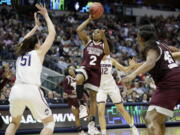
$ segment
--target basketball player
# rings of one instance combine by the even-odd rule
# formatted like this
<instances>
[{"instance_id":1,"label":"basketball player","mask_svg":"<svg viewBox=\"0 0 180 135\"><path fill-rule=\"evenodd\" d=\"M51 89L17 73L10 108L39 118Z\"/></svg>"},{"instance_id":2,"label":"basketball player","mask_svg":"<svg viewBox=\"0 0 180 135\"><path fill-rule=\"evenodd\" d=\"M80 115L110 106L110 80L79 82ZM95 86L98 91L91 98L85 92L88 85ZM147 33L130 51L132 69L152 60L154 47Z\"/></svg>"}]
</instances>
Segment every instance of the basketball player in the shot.
<instances>
[{"instance_id":1,"label":"basketball player","mask_svg":"<svg viewBox=\"0 0 180 135\"><path fill-rule=\"evenodd\" d=\"M133 135L139 135L138 131L134 124L134 123L129 114L125 109L123 105L123 100L121 96L120 97L120 92L118 87L112 75L112 68L114 65L116 69L121 70L125 72L129 72L133 66L134 63L132 59L130 62L132 64L128 67L125 67L120 64L114 59L109 56L111 55L105 55L102 60L101 63L101 80L100 87L97 94L98 111L100 126L102 135L106 135L106 129L105 110L105 106L107 98L108 94L109 95L111 99L116 106L119 111L125 119L132 129Z\"/></svg>"},{"instance_id":2,"label":"basketball player","mask_svg":"<svg viewBox=\"0 0 180 135\"><path fill-rule=\"evenodd\" d=\"M157 88L151 99L147 114L146 115L146 122L148 130L148 134L151 135L164 135L165 133L165 125L164 123L167 117L172 117L173 115L173 109L179 102L180 104L180 69L173 59L170 49L164 44L158 41L157 43L157 38L156 33L152 30L152 26L148 25L143 25L145 26L140 27L137 38L137 40L142 49L142 53L145 59L145 62L141 64L140 65L137 69L125 78L122 80L125 82L129 82L133 80L137 75L149 72L153 78L157 87Z\"/></svg>"},{"instance_id":3,"label":"basketball player","mask_svg":"<svg viewBox=\"0 0 180 135\"><path fill-rule=\"evenodd\" d=\"M55 123L53 119L52 113L49 107L46 102L42 92L39 88L41 84L40 77L42 69L42 65L44 60L45 55L52 45L56 34L54 26L51 20L45 7L41 5L37 4L36 3L36 7L39 9L38 13L39 13L44 17L47 24L48 30L48 34L46 38L46 39L42 45L40 45L39 41L36 35L34 35L40 23L39 22L37 18L35 12L35 20L36 24L34 28L25 36L23 41L18 45L16 49L16 53L18 57L16 63L16 80L14 85L12 88L9 99L10 103L10 113L12 117L12 120L6 130L5 135L15 135L15 133L19 126L21 119L21 118L26 107L30 110L33 116L36 120L40 120L44 125L44 127L41 132L40 134L43 135L52 135L54 129Z\"/></svg>"},{"instance_id":4,"label":"basketball player","mask_svg":"<svg viewBox=\"0 0 180 135\"><path fill-rule=\"evenodd\" d=\"M75 67L71 65L69 66L68 66L67 70L67 74L68 74L65 78L63 82L64 93L63 94L64 99L67 99L69 107L71 108L71 110L75 117L75 124L77 128L78 134L81 135L86 135L86 134L82 128L82 127L79 115L79 106L80 108L79 102L77 98L76 90L74 89L76 89L75 72Z\"/></svg>"},{"instance_id":5,"label":"basketball player","mask_svg":"<svg viewBox=\"0 0 180 135\"><path fill-rule=\"evenodd\" d=\"M76 85L77 95L79 99L81 99L83 94L83 92L82 92L84 88L90 90L89 94L90 98L90 114L88 128L88 132L90 135L99 134L99 132L95 126L96 105L96 95L98 88L100 85L101 71L100 64L102 57L103 59L104 54L108 55L110 53L107 40L105 36L104 30L96 29L94 30L92 34L92 38L89 37L84 30L86 27L93 19L90 14L89 19L86 19L79 27L78 25L77 32L79 36L79 37L83 42L84 48L85 46L83 53L83 59L81 64L81 68L78 70L77 71L76 79L77 87ZM83 85L84 83L84 87Z\"/></svg>"}]
</instances>

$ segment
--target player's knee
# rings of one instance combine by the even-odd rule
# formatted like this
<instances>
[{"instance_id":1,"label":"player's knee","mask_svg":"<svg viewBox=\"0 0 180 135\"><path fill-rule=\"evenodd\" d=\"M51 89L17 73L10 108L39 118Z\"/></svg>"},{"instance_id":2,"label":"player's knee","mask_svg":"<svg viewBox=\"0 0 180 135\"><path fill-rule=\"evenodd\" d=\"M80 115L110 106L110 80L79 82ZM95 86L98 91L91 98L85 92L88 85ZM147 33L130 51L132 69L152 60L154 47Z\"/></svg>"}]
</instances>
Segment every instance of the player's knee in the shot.
<instances>
[{"instance_id":1,"label":"player's knee","mask_svg":"<svg viewBox=\"0 0 180 135\"><path fill-rule=\"evenodd\" d=\"M78 85L82 85L84 83L84 79L83 75L79 74L76 76L76 84Z\"/></svg>"},{"instance_id":2,"label":"player's knee","mask_svg":"<svg viewBox=\"0 0 180 135\"><path fill-rule=\"evenodd\" d=\"M54 120L46 123L44 123L44 128L47 128L52 130L53 132L55 125L55 121Z\"/></svg>"},{"instance_id":3,"label":"player's knee","mask_svg":"<svg viewBox=\"0 0 180 135\"><path fill-rule=\"evenodd\" d=\"M115 104L121 114L127 113L126 112L126 111L124 107L120 104L118 103L119 104Z\"/></svg>"},{"instance_id":4,"label":"player's knee","mask_svg":"<svg viewBox=\"0 0 180 135\"><path fill-rule=\"evenodd\" d=\"M93 91L91 91L90 94L90 100L96 102L96 98L97 92Z\"/></svg>"}]
</instances>

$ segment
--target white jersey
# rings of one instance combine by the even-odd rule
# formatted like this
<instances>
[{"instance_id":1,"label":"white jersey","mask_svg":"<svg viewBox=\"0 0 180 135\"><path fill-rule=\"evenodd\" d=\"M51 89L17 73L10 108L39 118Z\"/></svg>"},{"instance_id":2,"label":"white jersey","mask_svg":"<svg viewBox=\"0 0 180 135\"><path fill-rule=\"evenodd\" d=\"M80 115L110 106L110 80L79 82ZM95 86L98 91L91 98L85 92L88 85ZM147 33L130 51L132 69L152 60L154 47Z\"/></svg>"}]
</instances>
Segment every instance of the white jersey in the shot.
<instances>
[{"instance_id":1,"label":"white jersey","mask_svg":"<svg viewBox=\"0 0 180 135\"><path fill-rule=\"evenodd\" d=\"M112 75L112 61L109 55L107 59L106 57L106 60L101 60L101 81L99 89L97 95L96 99L97 103L104 103L102 102L106 103L107 98L108 94L115 105L116 104L122 103L122 98L121 98L119 89Z\"/></svg>"},{"instance_id":2,"label":"white jersey","mask_svg":"<svg viewBox=\"0 0 180 135\"><path fill-rule=\"evenodd\" d=\"M112 75L112 67L113 67L111 58L110 57L109 55L107 59L106 57L106 60L101 60L101 80L100 87L107 88L111 87L112 85L116 85L116 83Z\"/></svg>"},{"instance_id":3,"label":"white jersey","mask_svg":"<svg viewBox=\"0 0 180 135\"><path fill-rule=\"evenodd\" d=\"M16 62L16 83L23 83L39 85L40 87L41 83L40 77L42 69L42 64L39 57L37 53L38 52L34 50L29 52L26 55L18 57L18 58Z\"/></svg>"}]
</instances>

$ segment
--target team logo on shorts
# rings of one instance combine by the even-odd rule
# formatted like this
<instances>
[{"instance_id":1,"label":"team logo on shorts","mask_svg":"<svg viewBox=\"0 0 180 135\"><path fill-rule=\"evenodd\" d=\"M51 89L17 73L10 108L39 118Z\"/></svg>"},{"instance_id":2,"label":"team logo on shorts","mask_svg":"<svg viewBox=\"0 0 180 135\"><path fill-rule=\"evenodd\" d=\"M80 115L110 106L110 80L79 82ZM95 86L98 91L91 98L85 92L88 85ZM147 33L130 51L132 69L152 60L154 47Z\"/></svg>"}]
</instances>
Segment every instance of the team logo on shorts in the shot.
<instances>
[{"instance_id":1,"label":"team logo on shorts","mask_svg":"<svg viewBox=\"0 0 180 135\"><path fill-rule=\"evenodd\" d=\"M49 109L45 109L45 115L49 115L50 112Z\"/></svg>"}]
</instances>

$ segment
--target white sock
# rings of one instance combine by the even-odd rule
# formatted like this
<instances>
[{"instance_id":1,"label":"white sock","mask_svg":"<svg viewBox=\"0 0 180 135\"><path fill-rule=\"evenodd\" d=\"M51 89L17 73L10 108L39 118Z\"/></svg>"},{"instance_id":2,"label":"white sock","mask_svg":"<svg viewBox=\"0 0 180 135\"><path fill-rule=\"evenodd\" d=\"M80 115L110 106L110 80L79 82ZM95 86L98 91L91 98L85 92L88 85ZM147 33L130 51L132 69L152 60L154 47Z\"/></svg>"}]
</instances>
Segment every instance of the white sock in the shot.
<instances>
[{"instance_id":1,"label":"white sock","mask_svg":"<svg viewBox=\"0 0 180 135\"><path fill-rule=\"evenodd\" d=\"M103 130L101 131L102 135L106 135L106 130Z\"/></svg>"},{"instance_id":2,"label":"white sock","mask_svg":"<svg viewBox=\"0 0 180 135\"><path fill-rule=\"evenodd\" d=\"M129 124L129 125L131 128L135 126L133 122L132 124Z\"/></svg>"}]
</instances>

